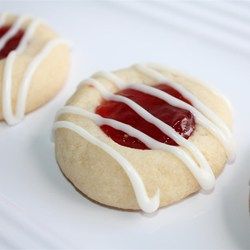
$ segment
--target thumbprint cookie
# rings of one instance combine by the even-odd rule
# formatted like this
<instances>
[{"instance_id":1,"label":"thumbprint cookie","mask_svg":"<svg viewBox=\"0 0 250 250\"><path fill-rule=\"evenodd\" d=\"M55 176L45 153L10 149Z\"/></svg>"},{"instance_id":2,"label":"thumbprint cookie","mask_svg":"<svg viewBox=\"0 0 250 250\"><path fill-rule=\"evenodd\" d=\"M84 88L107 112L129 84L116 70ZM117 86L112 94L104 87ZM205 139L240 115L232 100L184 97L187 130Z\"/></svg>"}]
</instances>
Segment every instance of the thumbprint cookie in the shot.
<instances>
[{"instance_id":1,"label":"thumbprint cookie","mask_svg":"<svg viewBox=\"0 0 250 250\"><path fill-rule=\"evenodd\" d=\"M34 110L46 103L56 95L67 79L70 65L70 51L66 41L60 38L48 25L44 24L41 20L32 18L28 16L18 16L5 13L0 15L0 107L0 120L5 120L10 126L19 123L23 118L25 114Z\"/></svg>"},{"instance_id":2,"label":"thumbprint cookie","mask_svg":"<svg viewBox=\"0 0 250 250\"><path fill-rule=\"evenodd\" d=\"M58 113L53 129L56 159L63 173L74 186L89 198L104 205L127 210L142 210L149 213L180 200L201 189L210 190L214 188L216 178L222 171L226 163L234 160L234 154L231 129L232 125L232 116L229 103L224 97L197 80L177 71L169 69L157 64L138 64L131 67L111 72L98 72L88 79L83 81L75 93Z\"/></svg>"}]
</instances>

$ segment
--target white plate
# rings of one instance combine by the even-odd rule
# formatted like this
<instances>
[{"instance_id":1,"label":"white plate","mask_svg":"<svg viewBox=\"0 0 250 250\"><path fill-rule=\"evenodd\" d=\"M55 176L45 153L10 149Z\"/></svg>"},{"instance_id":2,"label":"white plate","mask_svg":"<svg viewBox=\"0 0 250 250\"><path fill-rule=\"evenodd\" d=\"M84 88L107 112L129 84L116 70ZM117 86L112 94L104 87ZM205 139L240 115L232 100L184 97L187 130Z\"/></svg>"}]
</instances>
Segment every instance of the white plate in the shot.
<instances>
[{"instance_id":1,"label":"white plate","mask_svg":"<svg viewBox=\"0 0 250 250\"><path fill-rule=\"evenodd\" d=\"M20 247L25 248L139 248L215 248L250 249L249 203L250 119L249 103L250 95L250 71L249 67L250 55L250 4L246 2L224 3L206 2L136 2L124 2L120 3L108 2L17 2L7 1L1 3L1 11L31 14L45 19L63 36L73 42L73 63L71 77L65 88L53 101L26 117L22 123L14 127L9 127L1 122L0 129L1 167L0 184L0 248ZM228 166L218 180L215 191L209 195L200 193L170 207L163 209L151 216L146 216L141 213L122 212L97 205L82 197L61 174L54 158L53 145L50 141L50 133L55 113L73 92L78 82L97 70L111 70L144 61L159 62L181 70L202 79L226 95L233 103L235 118L235 137L237 141L237 161L232 166Z\"/></svg>"}]
</instances>

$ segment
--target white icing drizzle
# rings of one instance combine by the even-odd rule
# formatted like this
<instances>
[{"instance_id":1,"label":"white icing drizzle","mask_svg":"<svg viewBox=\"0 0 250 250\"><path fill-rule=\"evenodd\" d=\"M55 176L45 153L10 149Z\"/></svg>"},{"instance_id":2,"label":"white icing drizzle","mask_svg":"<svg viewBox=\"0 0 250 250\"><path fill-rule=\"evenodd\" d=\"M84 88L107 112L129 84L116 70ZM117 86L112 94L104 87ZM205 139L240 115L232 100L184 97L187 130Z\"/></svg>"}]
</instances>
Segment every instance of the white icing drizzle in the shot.
<instances>
[{"instance_id":1,"label":"white icing drizzle","mask_svg":"<svg viewBox=\"0 0 250 250\"><path fill-rule=\"evenodd\" d=\"M34 74L36 70L40 64L49 54L55 47L61 44L65 43L65 41L61 39L54 39L47 43L40 53L36 55L29 65L24 74L24 76L20 85L17 99L16 108L16 114L14 115L12 110L11 103L11 86L12 88L11 79L11 71L14 62L17 55L15 52L11 52L7 58L4 70L3 87L3 114L5 119L8 124L13 125L19 123L23 119L25 111L26 101L31 81Z\"/></svg>"},{"instance_id":2,"label":"white icing drizzle","mask_svg":"<svg viewBox=\"0 0 250 250\"><path fill-rule=\"evenodd\" d=\"M92 120L95 124L99 126L104 125L108 125L118 130L122 131L131 136L137 138L150 148L157 150L163 150L173 154L183 162L188 168L196 178L200 185L204 190L210 190L214 185L215 181L214 176L209 173L202 167L200 168L196 163L189 155L189 154L180 148L162 143L152 138L146 134L138 130L127 124L117 121L113 119L105 118L97 114L90 112L79 107L73 106L65 106L58 112L56 116L56 120L61 114L69 113L82 116Z\"/></svg>"},{"instance_id":3,"label":"white icing drizzle","mask_svg":"<svg viewBox=\"0 0 250 250\"><path fill-rule=\"evenodd\" d=\"M57 121L54 125L54 131L59 128L65 128L75 132L86 140L95 145L99 147L107 153L117 161L123 169L127 175L133 187L138 204L146 213L151 213L157 210L159 206L159 200L160 193L158 189L153 197L149 198L146 190L142 180L139 175L130 162L110 146L101 141L92 135L81 127L71 122L65 121Z\"/></svg>"},{"instance_id":4,"label":"white icing drizzle","mask_svg":"<svg viewBox=\"0 0 250 250\"><path fill-rule=\"evenodd\" d=\"M221 129L228 137L231 137L231 132L230 130L221 118L210 109L204 104L195 96L183 86L177 83L172 81L166 77L161 74L161 73L153 69L157 66L155 64L151 64L147 65L148 64L138 64L133 66L135 68L142 73L150 77L158 82L168 85L174 88L186 98L191 101L194 107L202 113ZM155 67L153 67L150 67L150 65L151 65Z\"/></svg>"},{"instance_id":5,"label":"white icing drizzle","mask_svg":"<svg viewBox=\"0 0 250 250\"><path fill-rule=\"evenodd\" d=\"M67 106L61 109L57 115L57 119L61 114L68 113L83 116L91 120L99 126L105 124L122 131L132 136L137 138L151 149L162 150L172 153L182 161L188 168L203 189L210 189L214 187L215 183L215 178L211 168L203 155L197 147L191 142L185 139L181 136L171 127L152 115L139 105L130 99L123 96L113 94L107 90L104 86L95 79L91 78L84 81L82 84L86 83L95 87L99 92L103 98L124 103L134 110L138 114L147 121L153 124L175 141L179 145L187 149L192 155L196 161L185 151L180 148L161 143L129 125L120 122L112 119L104 118L99 115L91 113L78 107L72 106ZM182 95L190 100L194 106L194 107L162 91L149 86L136 84L127 84L113 73L105 72L100 72L95 75L103 77L111 81L120 89L126 87L135 89L159 98L174 106L188 110L194 114L198 123L207 128L212 134L218 138L227 151L229 157L232 150L231 143L231 132L220 118L209 109L187 90L179 87L181 85L174 83L168 85L178 90ZM149 69L145 66L140 67L140 64L135 67L142 72L155 79L155 73L157 76L157 81L168 84L169 80L162 75L159 76L157 71L148 72ZM131 179L130 180L135 191L137 199L142 199L142 192L135 189L135 186ZM69 122L70 124L62 127L76 131L72 126L73 123ZM139 206L143 211L147 211L147 209L138 201ZM114 152L120 154L116 151L110 152L110 156L114 157ZM54 123L57 124L65 121L61 121ZM81 133L80 135L87 139ZM56 125L54 129L58 128ZM89 141L93 143L90 139Z\"/></svg>"},{"instance_id":6,"label":"white icing drizzle","mask_svg":"<svg viewBox=\"0 0 250 250\"><path fill-rule=\"evenodd\" d=\"M192 153L193 157L196 159L200 166L204 167L211 175L214 179L213 173L207 161L203 155L197 147L191 142L185 139L170 126L159 119L155 117L150 113L135 102L128 98L120 95L117 95L113 94L106 89L103 85L96 80L91 78L84 81L92 85L99 91L101 95L104 99L111 100L124 103L127 105L131 108L144 119L154 125L176 142L178 145L182 146Z\"/></svg>"},{"instance_id":7,"label":"white icing drizzle","mask_svg":"<svg viewBox=\"0 0 250 250\"><path fill-rule=\"evenodd\" d=\"M8 40L16 34L20 29L22 25L28 18L27 16L20 16L6 33L1 37L0 42L0 50L4 47ZM6 16L5 17L6 19Z\"/></svg>"},{"instance_id":8,"label":"white icing drizzle","mask_svg":"<svg viewBox=\"0 0 250 250\"><path fill-rule=\"evenodd\" d=\"M34 19L29 25L25 32L25 33L16 50L10 52L5 61L3 76L2 97L3 116L5 120L9 125L13 125L18 123L24 118L27 97L32 78L35 72L41 63L49 54L56 46L63 44L68 44L65 40L57 38L50 40L38 54L34 58L30 63L27 68L25 72L21 82L19 88L15 110L17 114L13 114L12 102L11 98L12 88L12 74L14 63L16 59L26 48L35 31L40 24L40 20ZM7 33L0 39L0 49L3 48L8 40L17 33L24 21L28 20L28 16L20 16L16 21L11 27ZM5 14L3 19L7 18Z\"/></svg>"},{"instance_id":9,"label":"white icing drizzle","mask_svg":"<svg viewBox=\"0 0 250 250\"><path fill-rule=\"evenodd\" d=\"M212 133L216 137L217 137L226 150L229 161L234 158L234 149L233 145L231 131L230 135L222 129L218 127L198 110L194 107L183 101L163 91L147 85L143 84L127 84L114 74L109 72L98 72L96 75L104 77L108 79L114 83L118 88L130 88L156 97L165 101L171 105L176 107L190 111L196 118L196 122L204 127ZM165 79L164 83L169 82L169 80ZM193 97L191 101L193 101Z\"/></svg>"},{"instance_id":10,"label":"white icing drizzle","mask_svg":"<svg viewBox=\"0 0 250 250\"><path fill-rule=\"evenodd\" d=\"M218 138L225 148L227 153L228 161L233 162L235 158L235 153L234 144L232 136L232 133L228 127L225 123L219 116L203 103L195 96L183 86L177 83L172 81L157 71L157 68L160 68L164 70L164 67L154 64L138 64L133 66L142 73L143 73L159 82L170 86L177 90L186 98L191 101L193 106L196 110L194 114L198 120L198 122L204 126L213 134ZM227 99L223 96L220 97L226 100L227 105L229 103ZM197 115L200 110L201 114ZM209 120L210 120L209 125L207 122ZM201 117L201 115L202 114L205 116ZM218 129L215 129L217 125ZM217 95L219 94L214 91ZM206 120L203 118L207 118L207 121ZM205 126L206 122L207 125Z\"/></svg>"},{"instance_id":11,"label":"white icing drizzle","mask_svg":"<svg viewBox=\"0 0 250 250\"><path fill-rule=\"evenodd\" d=\"M24 35L17 48L15 51L17 53L22 53L25 49L26 48L28 43L32 37L35 31L41 22L39 19L36 19L32 21L26 30Z\"/></svg>"}]
</instances>

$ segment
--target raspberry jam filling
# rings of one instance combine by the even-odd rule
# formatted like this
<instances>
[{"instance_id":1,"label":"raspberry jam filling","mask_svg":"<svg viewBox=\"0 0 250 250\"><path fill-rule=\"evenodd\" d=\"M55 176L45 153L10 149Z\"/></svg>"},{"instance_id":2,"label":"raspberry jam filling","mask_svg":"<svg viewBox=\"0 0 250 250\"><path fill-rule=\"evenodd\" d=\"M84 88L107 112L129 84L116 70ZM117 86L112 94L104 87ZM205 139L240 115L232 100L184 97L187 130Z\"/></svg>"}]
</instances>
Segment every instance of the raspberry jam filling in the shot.
<instances>
[{"instance_id":1,"label":"raspberry jam filling","mask_svg":"<svg viewBox=\"0 0 250 250\"><path fill-rule=\"evenodd\" d=\"M183 109L175 107L156 97L143 93L139 91L127 88L116 93L118 95L124 96L132 100L148 111L148 112L173 128L182 136L187 139L191 136L196 127L195 119L192 113ZM96 113L103 117L113 119L129 125L155 139L160 142L170 145L178 146L175 142L154 125L145 120L126 104L120 102L108 100L104 100L96 109ZM121 131L115 129L107 125L102 125L101 128L105 134L111 138L117 143L123 146L138 149L149 149L146 145L136 138L132 137ZM181 95L178 91L167 85L163 84L155 85L155 88L159 89L191 105L191 103Z\"/></svg>"},{"instance_id":2,"label":"raspberry jam filling","mask_svg":"<svg viewBox=\"0 0 250 250\"><path fill-rule=\"evenodd\" d=\"M24 34L24 32L23 30L19 30L18 32L7 41L5 45L0 51L0 60L6 58L11 51L16 49L18 46ZM0 28L0 38L4 36L8 31L11 27L12 26L3 26L1 27Z\"/></svg>"}]
</instances>

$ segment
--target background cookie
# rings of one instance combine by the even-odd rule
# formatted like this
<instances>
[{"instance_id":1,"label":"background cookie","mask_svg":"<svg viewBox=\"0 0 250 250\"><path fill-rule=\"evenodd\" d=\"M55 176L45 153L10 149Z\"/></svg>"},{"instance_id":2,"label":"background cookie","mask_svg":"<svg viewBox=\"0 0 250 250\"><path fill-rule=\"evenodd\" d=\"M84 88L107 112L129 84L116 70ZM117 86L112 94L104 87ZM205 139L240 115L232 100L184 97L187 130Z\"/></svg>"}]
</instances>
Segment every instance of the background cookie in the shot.
<instances>
[{"instance_id":1,"label":"background cookie","mask_svg":"<svg viewBox=\"0 0 250 250\"><path fill-rule=\"evenodd\" d=\"M16 26L16 31L10 38L19 32L24 32L17 48L11 52L5 57L0 60L0 89L3 89L0 92L0 120L4 119L10 124L14 124L20 121L23 117L23 113L27 113L32 111L44 104L54 97L66 81L69 72L70 62L70 58L69 47L66 42L59 38L58 36L50 27L39 20L24 16L18 17L13 15L1 14L0 30L9 27L9 30L1 36L0 41L2 41L8 32ZM21 97L19 101L25 103L25 110L17 112L16 105L20 106L21 104L17 104L18 100L18 95L23 89L22 84L25 78L28 91L27 96ZM3 86L10 88L9 92L10 96L4 92ZM15 117L10 113L12 109ZM9 78L9 82L4 81ZM8 70L9 65L12 69ZM8 39L4 44L8 43ZM20 45L23 41L23 46ZM3 45L2 50L5 49Z\"/></svg>"}]
</instances>

